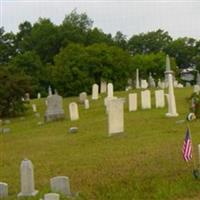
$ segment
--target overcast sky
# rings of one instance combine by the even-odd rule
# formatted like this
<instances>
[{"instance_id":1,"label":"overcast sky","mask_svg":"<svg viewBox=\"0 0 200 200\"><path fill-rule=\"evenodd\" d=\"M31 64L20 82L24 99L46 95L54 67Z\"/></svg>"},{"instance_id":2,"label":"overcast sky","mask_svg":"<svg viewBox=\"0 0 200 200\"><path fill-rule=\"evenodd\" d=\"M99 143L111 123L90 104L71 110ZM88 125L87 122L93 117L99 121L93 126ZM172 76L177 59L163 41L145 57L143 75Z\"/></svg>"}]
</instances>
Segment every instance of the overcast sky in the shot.
<instances>
[{"instance_id":1,"label":"overcast sky","mask_svg":"<svg viewBox=\"0 0 200 200\"><path fill-rule=\"evenodd\" d=\"M80 0L72 0L74 1L64 0L60 1L52 0L45 1L41 0L0 0L1 11L1 17L0 26L4 26L6 31L10 31L17 32L19 24L24 21L27 20L33 23L37 21L39 17L49 18L56 24L60 24L64 18L65 15L70 13L76 7L78 13L86 12L89 17L94 21L94 26L100 28L105 32L115 34L118 30L129 37L135 34L156 30L160 28L166 30L173 38L188 36L200 39L200 0L188 0L183 1L179 0L169 1L157 0L153 1L149 0L142 0L138 1L134 0L115 1L109 0L86 0L88 1Z\"/></svg>"}]
</instances>

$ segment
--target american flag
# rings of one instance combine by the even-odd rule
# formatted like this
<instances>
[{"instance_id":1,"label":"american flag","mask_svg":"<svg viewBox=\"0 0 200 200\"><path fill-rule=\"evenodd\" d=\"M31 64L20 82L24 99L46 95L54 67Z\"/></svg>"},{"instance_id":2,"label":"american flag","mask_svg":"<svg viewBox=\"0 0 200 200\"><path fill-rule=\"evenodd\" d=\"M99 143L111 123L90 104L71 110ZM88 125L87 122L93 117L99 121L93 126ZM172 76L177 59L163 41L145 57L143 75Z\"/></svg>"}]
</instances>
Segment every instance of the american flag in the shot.
<instances>
[{"instance_id":1,"label":"american flag","mask_svg":"<svg viewBox=\"0 0 200 200\"><path fill-rule=\"evenodd\" d=\"M191 141L189 128L187 128L185 137L182 151L184 160L187 162L192 158L192 141Z\"/></svg>"}]
</instances>

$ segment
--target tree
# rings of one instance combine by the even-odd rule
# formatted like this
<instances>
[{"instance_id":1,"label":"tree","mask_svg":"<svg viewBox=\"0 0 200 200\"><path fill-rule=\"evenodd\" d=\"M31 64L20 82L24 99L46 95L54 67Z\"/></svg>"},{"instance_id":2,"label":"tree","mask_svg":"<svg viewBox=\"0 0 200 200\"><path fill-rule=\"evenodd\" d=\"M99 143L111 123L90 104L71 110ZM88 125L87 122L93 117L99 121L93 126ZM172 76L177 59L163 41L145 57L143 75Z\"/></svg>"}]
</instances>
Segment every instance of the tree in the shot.
<instances>
[{"instance_id":1,"label":"tree","mask_svg":"<svg viewBox=\"0 0 200 200\"><path fill-rule=\"evenodd\" d=\"M197 54L196 47L196 43L195 39L191 38L190 38L184 37L186 38L179 38L171 42L166 49L166 53L175 58L178 66L182 68L193 67L194 65L194 61L193 63L194 56L198 55Z\"/></svg>"},{"instance_id":2,"label":"tree","mask_svg":"<svg viewBox=\"0 0 200 200\"><path fill-rule=\"evenodd\" d=\"M167 32L164 31L159 29L159 30L146 33L138 34L140 35L135 35L130 38L128 42L128 48L132 55L139 54L158 53L156 52L164 51L169 44L172 40L172 39Z\"/></svg>"},{"instance_id":3,"label":"tree","mask_svg":"<svg viewBox=\"0 0 200 200\"><path fill-rule=\"evenodd\" d=\"M12 33L5 33L3 26L2 28L1 26L0 31L0 64L7 64L14 55L16 54L14 42L15 40L15 35Z\"/></svg>"},{"instance_id":4,"label":"tree","mask_svg":"<svg viewBox=\"0 0 200 200\"><path fill-rule=\"evenodd\" d=\"M24 113L25 111L25 106L22 100L22 98L26 92L30 92L30 91L29 79L24 74L18 73L12 73L6 68L1 66L0 75L0 117L5 117L16 116Z\"/></svg>"},{"instance_id":5,"label":"tree","mask_svg":"<svg viewBox=\"0 0 200 200\"><path fill-rule=\"evenodd\" d=\"M124 35L119 31L115 33L117 34L114 36L114 41L118 47L119 47L125 50L126 48L127 50L127 39L125 35Z\"/></svg>"}]
</instances>

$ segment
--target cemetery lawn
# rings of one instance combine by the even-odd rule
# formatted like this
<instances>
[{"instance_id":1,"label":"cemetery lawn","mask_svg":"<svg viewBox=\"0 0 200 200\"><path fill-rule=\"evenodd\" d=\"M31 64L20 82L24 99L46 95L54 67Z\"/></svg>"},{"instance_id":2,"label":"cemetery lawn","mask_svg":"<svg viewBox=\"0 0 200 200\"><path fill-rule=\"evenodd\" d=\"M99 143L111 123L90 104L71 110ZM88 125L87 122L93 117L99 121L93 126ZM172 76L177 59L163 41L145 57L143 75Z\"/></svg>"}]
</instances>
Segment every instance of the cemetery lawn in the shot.
<instances>
[{"instance_id":1,"label":"cemetery lawn","mask_svg":"<svg viewBox=\"0 0 200 200\"><path fill-rule=\"evenodd\" d=\"M11 119L11 123L3 126L12 128L10 133L0 135L0 181L9 183L9 196L6 200L17 200L17 195L20 191L20 178L19 169L22 159L27 158L33 162L34 166L36 188L40 191L36 197L24 199L39 200L46 193L50 191L49 186L49 181L51 177L61 175L70 177L71 188L72 192L79 192L79 196L76 200L134 200L163 200L167 199L174 200L191 200L200 199L200 180L195 180L192 174L193 166L193 161L186 163L182 158L182 148L186 127L186 123L180 123L180 120L184 120L188 111L188 103L186 98L190 96L193 88L175 89L177 108L180 117L174 118L168 118L164 116L168 108L160 109L155 109L154 102L154 93L151 94L153 107L151 110L139 110L135 112L128 112L128 104L127 102L128 92L116 92L114 96L121 96L126 97L125 112L125 133L112 137L108 137L107 130L107 118L103 104L103 97L95 101L90 101L90 110L85 110L83 105L79 105L80 120L72 122L69 119L68 108L68 104L73 101L78 101L77 97L64 99L64 106L66 114L66 120L38 125L38 122L43 120L45 109L45 99L33 100L30 102L36 104L41 117L37 118L33 113L29 104L29 110L24 119L20 118ZM194 150L193 155L198 165L197 146L200 141L200 120L190 122ZM68 133L68 129L73 126L77 126L80 130L75 134ZM66 200L63 196L61 199Z\"/></svg>"}]
</instances>

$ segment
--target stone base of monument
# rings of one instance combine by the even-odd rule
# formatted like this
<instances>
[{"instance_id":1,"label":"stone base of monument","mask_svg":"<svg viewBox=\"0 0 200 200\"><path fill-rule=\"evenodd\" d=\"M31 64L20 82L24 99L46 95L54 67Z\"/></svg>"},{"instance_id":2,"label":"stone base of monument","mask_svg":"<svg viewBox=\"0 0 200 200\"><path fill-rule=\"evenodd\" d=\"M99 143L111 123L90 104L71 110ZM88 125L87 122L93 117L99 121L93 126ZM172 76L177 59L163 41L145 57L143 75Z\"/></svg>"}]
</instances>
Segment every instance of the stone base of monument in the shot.
<instances>
[{"instance_id":1,"label":"stone base of monument","mask_svg":"<svg viewBox=\"0 0 200 200\"><path fill-rule=\"evenodd\" d=\"M180 115L177 113L171 114L173 113L166 113L166 116L169 117L176 117Z\"/></svg>"},{"instance_id":2,"label":"stone base of monument","mask_svg":"<svg viewBox=\"0 0 200 200\"><path fill-rule=\"evenodd\" d=\"M64 119L64 113L62 114L45 114L45 122L58 121L56 120Z\"/></svg>"},{"instance_id":3,"label":"stone base of monument","mask_svg":"<svg viewBox=\"0 0 200 200\"><path fill-rule=\"evenodd\" d=\"M30 193L23 193L21 192L16 196L21 197L26 197L31 196L35 196L39 193L38 192L36 189L34 192Z\"/></svg>"}]
</instances>

